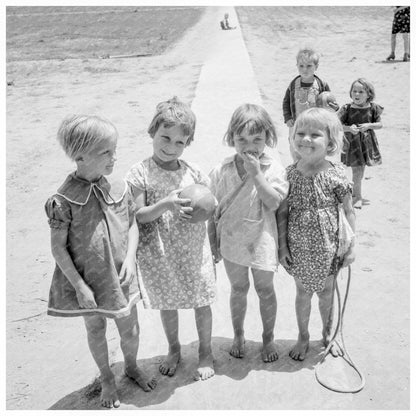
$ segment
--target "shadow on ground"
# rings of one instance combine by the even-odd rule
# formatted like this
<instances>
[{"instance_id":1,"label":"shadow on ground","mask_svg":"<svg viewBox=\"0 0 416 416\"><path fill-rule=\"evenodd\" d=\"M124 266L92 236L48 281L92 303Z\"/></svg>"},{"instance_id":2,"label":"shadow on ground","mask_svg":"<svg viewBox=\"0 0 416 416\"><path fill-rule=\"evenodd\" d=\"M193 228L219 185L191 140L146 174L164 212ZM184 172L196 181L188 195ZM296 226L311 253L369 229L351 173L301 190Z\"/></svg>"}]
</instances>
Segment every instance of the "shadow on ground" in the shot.
<instances>
[{"instance_id":1,"label":"shadow on ground","mask_svg":"<svg viewBox=\"0 0 416 416\"><path fill-rule=\"evenodd\" d=\"M306 359L301 362L292 360L288 354L295 341L291 340L276 340L279 352L279 359L272 363L264 363L261 358L261 351L262 343L246 340L246 351L244 359L237 359L229 355L229 349L233 339L213 336L212 343L215 360L215 371L217 376L226 376L236 380L242 380L252 371L287 372L295 372L306 368L312 371L320 360L323 350L322 344L318 341L312 341ZM198 347L198 341L182 346L182 358L174 377L163 376L159 373L158 368L164 357L159 355L148 359L139 360L138 365L150 375L155 375L158 382L156 389L147 393L142 390L132 381L123 375L123 362L113 363L112 368L116 376L117 388L122 405L130 405L138 408L155 405L165 402L174 394L176 389L198 382L194 380L195 371L197 367ZM76 391L64 397L49 408L51 410L82 410L105 409L100 406L99 398L100 394L100 385L97 378L91 384Z\"/></svg>"}]
</instances>

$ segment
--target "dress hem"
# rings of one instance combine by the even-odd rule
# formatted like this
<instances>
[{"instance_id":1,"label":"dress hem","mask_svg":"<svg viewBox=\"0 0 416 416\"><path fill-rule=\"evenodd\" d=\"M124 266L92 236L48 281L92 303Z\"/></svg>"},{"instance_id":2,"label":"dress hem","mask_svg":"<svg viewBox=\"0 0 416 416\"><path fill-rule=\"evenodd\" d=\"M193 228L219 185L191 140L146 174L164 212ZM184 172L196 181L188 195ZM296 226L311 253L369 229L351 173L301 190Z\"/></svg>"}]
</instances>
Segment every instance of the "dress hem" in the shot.
<instances>
[{"instance_id":1,"label":"dress hem","mask_svg":"<svg viewBox=\"0 0 416 416\"><path fill-rule=\"evenodd\" d=\"M130 315L132 307L140 301L142 300L141 293L137 291L129 301L128 305L125 307L114 311L106 309L96 308L83 308L71 310L59 309L48 307L47 311L47 315L58 317L76 317L83 316L100 315L109 318L120 318L125 317Z\"/></svg>"}]
</instances>

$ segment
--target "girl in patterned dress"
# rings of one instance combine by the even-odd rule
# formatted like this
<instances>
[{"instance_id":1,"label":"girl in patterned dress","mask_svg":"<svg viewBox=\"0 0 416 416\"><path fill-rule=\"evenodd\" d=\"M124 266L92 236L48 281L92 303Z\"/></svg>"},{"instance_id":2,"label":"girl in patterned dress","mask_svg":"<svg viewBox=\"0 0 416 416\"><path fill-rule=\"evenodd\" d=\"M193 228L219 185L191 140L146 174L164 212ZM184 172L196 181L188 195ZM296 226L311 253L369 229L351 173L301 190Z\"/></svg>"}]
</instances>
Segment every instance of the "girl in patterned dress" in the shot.
<instances>
[{"instance_id":1,"label":"girl in patterned dress","mask_svg":"<svg viewBox=\"0 0 416 416\"><path fill-rule=\"evenodd\" d=\"M269 115L262 107L252 104L243 104L234 111L224 141L230 146L235 147L236 154L227 158L211 171L211 188L218 201L215 226L219 242L214 252L216 259L223 258L226 271L231 285L230 304L234 335L234 339L229 353L236 358L243 358L245 353L244 321L247 307L247 296L249 288L249 270L253 276L253 280L260 304L260 311L263 327L263 346L261 355L264 362L272 362L278 359L278 352L274 340L274 330L277 306L273 280L278 267L276 211L280 203L287 196L288 184L283 166L265 152L266 146L275 146L277 142L275 128ZM211 231L213 222L209 223Z\"/></svg>"},{"instance_id":2,"label":"girl in patterned dress","mask_svg":"<svg viewBox=\"0 0 416 416\"><path fill-rule=\"evenodd\" d=\"M179 158L193 140L195 128L195 116L189 106L175 98L159 103L148 131L153 140L153 156L132 166L127 175L127 180L130 185L138 208L137 217L139 224L139 241L137 255L142 277L145 308L160 309L162 322L169 345L168 355L159 368L162 374L170 376L174 375L181 356L181 349L178 337L178 309L194 309L199 339L199 364L195 377L204 380L214 375L213 358L211 348L212 314L210 305L216 298L215 271L205 222L190 223L192 208L187 205L191 200L178 197L181 189L192 184L201 184L209 186L209 178L201 172L198 167Z\"/></svg>"},{"instance_id":3,"label":"girl in patterned dress","mask_svg":"<svg viewBox=\"0 0 416 416\"><path fill-rule=\"evenodd\" d=\"M75 115L64 120L58 132L58 139L65 152L77 165L77 171L69 175L56 194L49 198L45 206L51 229L51 246L56 265L51 284L47 314L54 316L64 317L83 316L86 328L89 348L100 371L101 385L101 404L106 407L119 407L120 403L117 394L115 379L110 367L106 337L106 318L114 319L121 338L121 346L125 361L125 374L138 383L143 390L149 391L156 386L156 380L148 377L137 367L136 359L139 342L139 328L136 305L141 297L137 282L136 259L135 255L138 238L138 230L134 215L133 200L125 181L109 181L104 176L111 174L116 159L115 155L118 136L116 129L109 121L96 116Z\"/></svg>"},{"instance_id":4,"label":"girl in patterned dress","mask_svg":"<svg viewBox=\"0 0 416 416\"><path fill-rule=\"evenodd\" d=\"M394 10L394 16L392 25L391 38L391 51L390 55L385 59L389 60L394 60L395 58L396 39L397 33L402 33L403 37L404 47L404 52L403 61L410 61L410 6L392 6Z\"/></svg>"},{"instance_id":5,"label":"girl in patterned dress","mask_svg":"<svg viewBox=\"0 0 416 416\"><path fill-rule=\"evenodd\" d=\"M361 210L362 204L362 181L364 176L365 166L373 166L382 164L382 160L376 135L374 129L382 129L381 116L384 108L373 102L375 95L375 91L373 85L367 80L363 78L359 78L352 83L350 90L350 95L352 102L341 107L338 113L340 119L345 133L343 151L341 154L341 161L346 165L352 167L353 192L353 206Z\"/></svg>"},{"instance_id":6,"label":"girl in patterned dress","mask_svg":"<svg viewBox=\"0 0 416 416\"><path fill-rule=\"evenodd\" d=\"M351 188L344 171L342 164L329 162L325 157L337 154L342 146L342 126L335 113L322 108L314 108L304 111L296 121L291 139L293 147L299 156L298 162L287 167L287 176L289 183L289 193L287 198L281 205L278 212L279 260L289 274L293 275L296 285L296 311L299 333L297 343L288 354L295 360L304 360L309 344L308 326L311 309L311 299L314 292L318 295L320 312L323 325L322 335L324 344L329 345L332 320L331 314L334 278L340 267L345 267L352 263L355 257L353 243L343 258L337 258L339 209L343 209L351 228L355 230L355 215L352 205ZM341 353L333 347L331 351L334 356Z\"/></svg>"}]
</instances>

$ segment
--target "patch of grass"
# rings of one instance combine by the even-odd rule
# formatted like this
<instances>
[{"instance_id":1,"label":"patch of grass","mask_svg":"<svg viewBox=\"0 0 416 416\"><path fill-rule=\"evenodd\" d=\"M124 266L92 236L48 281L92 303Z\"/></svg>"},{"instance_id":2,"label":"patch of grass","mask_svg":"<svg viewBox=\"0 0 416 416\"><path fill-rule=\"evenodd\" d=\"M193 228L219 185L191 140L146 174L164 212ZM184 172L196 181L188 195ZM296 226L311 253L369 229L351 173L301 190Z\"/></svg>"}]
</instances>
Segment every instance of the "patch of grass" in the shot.
<instances>
[{"instance_id":1,"label":"patch of grass","mask_svg":"<svg viewBox=\"0 0 416 416\"><path fill-rule=\"evenodd\" d=\"M6 7L6 61L13 61L78 58L96 58L104 56L137 54L146 55L155 55L163 53L168 47L180 39L187 30L197 22L204 11L204 7L181 7L177 6L143 7L67 7L38 6L34 7Z\"/></svg>"}]
</instances>

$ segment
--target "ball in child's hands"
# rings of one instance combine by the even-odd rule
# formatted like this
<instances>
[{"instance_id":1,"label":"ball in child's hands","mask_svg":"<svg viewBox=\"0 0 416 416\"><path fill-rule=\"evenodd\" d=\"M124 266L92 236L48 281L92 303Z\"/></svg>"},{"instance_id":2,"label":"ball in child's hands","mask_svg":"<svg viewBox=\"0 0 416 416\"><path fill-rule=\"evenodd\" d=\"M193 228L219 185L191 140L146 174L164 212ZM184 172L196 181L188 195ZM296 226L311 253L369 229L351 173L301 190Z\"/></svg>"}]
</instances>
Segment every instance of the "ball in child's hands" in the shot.
<instances>
[{"instance_id":1,"label":"ball in child's hands","mask_svg":"<svg viewBox=\"0 0 416 416\"><path fill-rule=\"evenodd\" d=\"M335 95L328 91L324 91L319 94L316 100L316 105L319 107L325 108L329 110L336 111L338 111L339 107L339 106L336 101Z\"/></svg>"},{"instance_id":2,"label":"ball in child's hands","mask_svg":"<svg viewBox=\"0 0 416 416\"><path fill-rule=\"evenodd\" d=\"M203 185L199 184L194 184L184 188L179 194L179 197L185 199L190 199L192 203L188 204L194 209L191 213L192 218L188 220L192 223L200 222L201 221L205 221L211 217L215 210L216 204L216 200L209 188Z\"/></svg>"}]
</instances>

